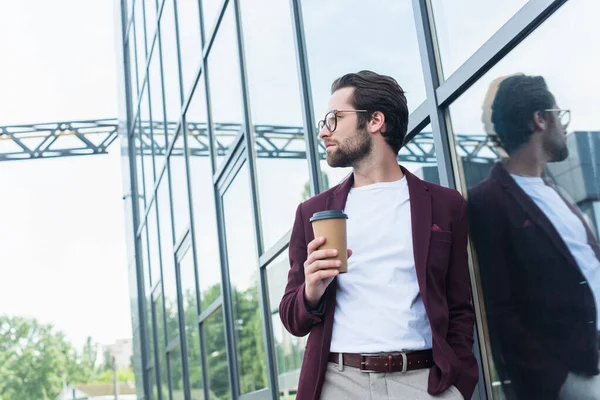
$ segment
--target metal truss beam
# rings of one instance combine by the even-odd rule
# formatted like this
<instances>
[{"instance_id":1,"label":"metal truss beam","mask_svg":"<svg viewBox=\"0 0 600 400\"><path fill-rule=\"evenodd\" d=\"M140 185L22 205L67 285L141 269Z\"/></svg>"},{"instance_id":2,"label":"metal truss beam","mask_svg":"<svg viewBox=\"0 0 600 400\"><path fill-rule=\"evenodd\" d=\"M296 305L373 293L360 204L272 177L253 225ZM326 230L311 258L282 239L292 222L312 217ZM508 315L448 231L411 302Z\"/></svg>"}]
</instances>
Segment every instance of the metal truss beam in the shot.
<instances>
[{"instance_id":1,"label":"metal truss beam","mask_svg":"<svg viewBox=\"0 0 600 400\"><path fill-rule=\"evenodd\" d=\"M0 161L48 158L70 156L98 154L107 154L107 148L114 142L118 135L118 121L114 119L98 120L61 122L24 125L0 126Z\"/></svg>"},{"instance_id":2,"label":"metal truss beam","mask_svg":"<svg viewBox=\"0 0 600 400\"><path fill-rule=\"evenodd\" d=\"M105 154L118 135L118 122L115 118L101 120L77 121L11 126L0 126L0 161L48 158L81 155ZM254 125L256 153L259 158L280 158L303 159L307 157L304 136L304 131L302 127L276 125ZM491 162L499 157L496 140L485 134L479 135L457 135L457 153L464 159L479 162ZM136 153L141 151L145 154L165 155L168 150L165 146L164 135L173 136L177 127L177 123L168 123L166 127L163 123L141 122L141 133L138 137ZM398 161L431 164L437 163L431 132L421 132L402 148L398 157ZM207 124L190 122L186 126L191 157L204 157L209 155L209 140ZM219 156L225 156L230 144L234 141L242 128L241 124L229 123L215 123L215 131ZM176 156L182 156L185 149L176 146L171 153ZM325 150L323 144L319 143L318 152L321 158L325 158Z\"/></svg>"}]
</instances>

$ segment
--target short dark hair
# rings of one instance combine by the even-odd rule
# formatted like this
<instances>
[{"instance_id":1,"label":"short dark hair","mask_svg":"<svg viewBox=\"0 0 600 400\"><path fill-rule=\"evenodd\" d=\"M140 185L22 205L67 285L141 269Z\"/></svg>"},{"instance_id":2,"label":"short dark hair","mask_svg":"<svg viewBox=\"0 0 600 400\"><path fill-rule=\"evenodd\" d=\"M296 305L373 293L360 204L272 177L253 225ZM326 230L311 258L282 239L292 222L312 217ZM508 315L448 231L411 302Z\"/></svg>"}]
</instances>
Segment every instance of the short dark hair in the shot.
<instances>
[{"instance_id":1,"label":"short dark hair","mask_svg":"<svg viewBox=\"0 0 600 400\"><path fill-rule=\"evenodd\" d=\"M331 87L331 93L343 88L350 87L354 88L354 92L350 101L355 108L369 111L369 113L358 113L358 124L360 128L365 127L374 112L379 111L385 115L386 131L382 133L388 144L397 154L404 143L408 124L408 108L404 90L400 86L394 78L364 70L357 73L349 73L335 80Z\"/></svg>"},{"instance_id":2,"label":"short dark hair","mask_svg":"<svg viewBox=\"0 0 600 400\"><path fill-rule=\"evenodd\" d=\"M510 154L529 141L533 132L531 126L535 112L553 108L555 101L554 97L548 88L543 76L529 76L521 74L509 77L500 83L492 107L492 114L491 118L496 132L506 152Z\"/></svg>"}]
</instances>

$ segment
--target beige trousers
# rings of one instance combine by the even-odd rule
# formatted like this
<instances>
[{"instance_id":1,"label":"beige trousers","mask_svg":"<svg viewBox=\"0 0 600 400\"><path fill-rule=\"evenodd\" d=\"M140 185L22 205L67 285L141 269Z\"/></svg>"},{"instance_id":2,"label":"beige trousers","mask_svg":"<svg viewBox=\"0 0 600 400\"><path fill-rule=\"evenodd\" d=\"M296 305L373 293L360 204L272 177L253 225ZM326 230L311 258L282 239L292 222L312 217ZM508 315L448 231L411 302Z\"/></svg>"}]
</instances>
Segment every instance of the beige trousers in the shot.
<instances>
[{"instance_id":1,"label":"beige trousers","mask_svg":"<svg viewBox=\"0 0 600 400\"><path fill-rule=\"evenodd\" d=\"M429 369L422 369L410 371L405 373L399 372L388 373L372 372L362 372L357 368L344 366L342 372L337 364L329 362L327 368L324 384L321 394L321 400L355 400L382 400L395 399L410 400L435 399L462 400L462 396L456 387L452 386L438 396L432 396L427 393L427 388Z\"/></svg>"}]
</instances>

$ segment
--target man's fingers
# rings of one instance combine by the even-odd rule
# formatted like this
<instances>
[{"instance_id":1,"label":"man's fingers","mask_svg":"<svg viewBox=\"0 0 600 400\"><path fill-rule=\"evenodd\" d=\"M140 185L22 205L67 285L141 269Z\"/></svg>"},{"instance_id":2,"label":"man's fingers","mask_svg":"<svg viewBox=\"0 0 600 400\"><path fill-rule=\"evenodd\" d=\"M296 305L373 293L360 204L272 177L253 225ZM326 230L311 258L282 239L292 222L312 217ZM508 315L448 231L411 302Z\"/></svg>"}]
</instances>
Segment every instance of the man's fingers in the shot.
<instances>
[{"instance_id":1,"label":"man's fingers","mask_svg":"<svg viewBox=\"0 0 600 400\"><path fill-rule=\"evenodd\" d=\"M318 247L325 243L325 238L323 237L318 237L316 238L308 244L307 249L309 255L313 252L318 249Z\"/></svg>"},{"instance_id":2,"label":"man's fingers","mask_svg":"<svg viewBox=\"0 0 600 400\"><path fill-rule=\"evenodd\" d=\"M308 265L306 270L306 274L313 274L321 270L336 269L340 267L342 263L338 260L318 260L313 263Z\"/></svg>"},{"instance_id":3,"label":"man's fingers","mask_svg":"<svg viewBox=\"0 0 600 400\"><path fill-rule=\"evenodd\" d=\"M333 249L323 249L321 250L317 250L313 252L308 256L307 260L309 264L319 260L336 257L338 254L337 250Z\"/></svg>"},{"instance_id":4,"label":"man's fingers","mask_svg":"<svg viewBox=\"0 0 600 400\"><path fill-rule=\"evenodd\" d=\"M318 277L319 280L323 280L329 278L337 276L339 274L339 270L337 269L331 269L327 270L321 270L314 274Z\"/></svg>"},{"instance_id":5,"label":"man's fingers","mask_svg":"<svg viewBox=\"0 0 600 400\"><path fill-rule=\"evenodd\" d=\"M347 249L347 257L349 258L351 257L353 253L351 249Z\"/></svg>"}]
</instances>

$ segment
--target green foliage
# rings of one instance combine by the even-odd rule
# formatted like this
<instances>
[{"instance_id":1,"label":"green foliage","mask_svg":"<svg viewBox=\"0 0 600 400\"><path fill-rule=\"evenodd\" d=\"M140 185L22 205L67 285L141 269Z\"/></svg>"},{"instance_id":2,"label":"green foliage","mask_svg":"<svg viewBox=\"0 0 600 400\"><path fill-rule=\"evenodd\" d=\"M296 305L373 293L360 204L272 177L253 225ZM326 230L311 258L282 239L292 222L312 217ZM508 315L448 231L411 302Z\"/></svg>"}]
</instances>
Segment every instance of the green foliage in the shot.
<instances>
[{"instance_id":1,"label":"green foliage","mask_svg":"<svg viewBox=\"0 0 600 400\"><path fill-rule=\"evenodd\" d=\"M63 381L70 383L112 382L112 371L106 369L106 360L100 368L96 367L97 361L98 345L93 343L92 338L88 337L81 352L77 352L67 339L64 333L57 330L50 324L43 324L32 318L0 316L0 400L54 400L62 389ZM119 372L119 381L124 382L129 381L133 382L133 371L130 369Z\"/></svg>"}]
</instances>

